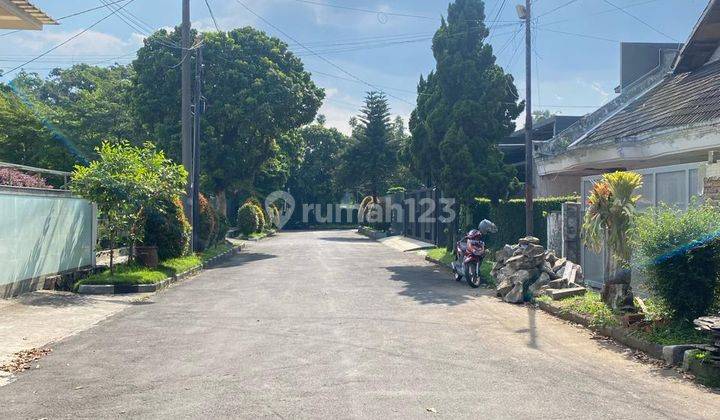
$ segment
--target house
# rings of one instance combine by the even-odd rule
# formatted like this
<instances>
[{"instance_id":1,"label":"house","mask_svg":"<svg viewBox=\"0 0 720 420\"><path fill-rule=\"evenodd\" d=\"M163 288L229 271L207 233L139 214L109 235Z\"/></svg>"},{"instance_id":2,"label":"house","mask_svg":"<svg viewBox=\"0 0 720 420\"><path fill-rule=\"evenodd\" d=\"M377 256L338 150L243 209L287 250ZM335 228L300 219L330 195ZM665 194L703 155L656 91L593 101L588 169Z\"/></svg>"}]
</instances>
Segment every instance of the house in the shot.
<instances>
[{"instance_id":1,"label":"house","mask_svg":"<svg viewBox=\"0 0 720 420\"><path fill-rule=\"evenodd\" d=\"M525 182L525 129L524 128L514 132L498 144L504 155L504 162L509 165L517 168L517 177L521 182ZM569 127L582 117L576 116L564 116L556 115L534 124L532 136L535 148L541 145Z\"/></svg>"},{"instance_id":2,"label":"house","mask_svg":"<svg viewBox=\"0 0 720 420\"><path fill-rule=\"evenodd\" d=\"M42 30L44 25L55 25L57 22L26 0L0 0L0 29L29 30Z\"/></svg>"},{"instance_id":3,"label":"house","mask_svg":"<svg viewBox=\"0 0 720 420\"><path fill-rule=\"evenodd\" d=\"M720 0L711 0L706 8L685 44L649 44L629 47L645 51L644 57L657 56L656 65L642 76L621 80L618 96L594 112L585 116L538 148L534 156L537 169L535 183L537 192L552 191L553 195L581 191L583 205L594 180L603 173L615 170L633 170L643 175L641 208L662 203L684 207L695 197L702 194L708 154L720 146L720 32ZM586 278L602 279L603 270L602 259L584 250L583 262ZM641 73L644 66L635 66L632 72L625 72L623 76ZM623 58L642 55L630 53Z\"/></svg>"}]
</instances>

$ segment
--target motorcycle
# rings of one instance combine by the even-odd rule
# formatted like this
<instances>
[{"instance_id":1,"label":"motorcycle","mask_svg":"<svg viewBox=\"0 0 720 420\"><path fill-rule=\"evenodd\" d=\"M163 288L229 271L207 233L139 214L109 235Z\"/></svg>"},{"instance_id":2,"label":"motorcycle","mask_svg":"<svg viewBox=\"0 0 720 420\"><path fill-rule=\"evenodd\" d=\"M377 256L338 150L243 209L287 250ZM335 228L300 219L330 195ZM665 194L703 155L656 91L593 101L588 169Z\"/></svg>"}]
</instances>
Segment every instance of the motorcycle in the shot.
<instances>
[{"instance_id":1,"label":"motorcycle","mask_svg":"<svg viewBox=\"0 0 720 420\"><path fill-rule=\"evenodd\" d=\"M467 235L457 242L455 248L455 254L456 258L451 265L457 282L465 278L468 285L473 288L477 288L482 284L481 267L486 254L485 244L482 240L486 235L497 232L497 228L495 224L490 221L485 219L479 223L478 229L474 229L468 232Z\"/></svg>"}]
</instances>

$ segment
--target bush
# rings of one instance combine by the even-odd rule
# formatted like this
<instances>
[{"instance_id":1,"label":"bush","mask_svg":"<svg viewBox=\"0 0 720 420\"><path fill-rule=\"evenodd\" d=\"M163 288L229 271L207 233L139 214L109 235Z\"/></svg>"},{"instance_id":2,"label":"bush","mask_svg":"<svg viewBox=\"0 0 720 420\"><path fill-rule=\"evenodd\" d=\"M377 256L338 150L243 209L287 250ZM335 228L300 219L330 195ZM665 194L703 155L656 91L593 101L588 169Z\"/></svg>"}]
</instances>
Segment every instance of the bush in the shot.
<instances>
[{"instance_id":1,"label":"bush","mask_svg":"<svg viewBox=\"0 0 720 420\"><path fill-rule=\"evenodd\" d=\"M171 201L165 201L160 203L157 208L152 209L147 212L145 224L145 229L143 245L158 246L158 258L162 260L179 257L188 253L190 243L191 227L184 214L183 208L179 199Z\"/></svg>"},{"instance_id":2,"label":"bush","mask_svg":"<svg viewBox=\"0 0 720 420\"><path fill-rule=\"evenodd\" d=\"M237 218L237 226L239 231L244 235L248 235L257 231L259 227L260 223L257 209L255 205L251 203L246 203L241 206L238 211Z\"/></svg>"},{"instance_id":3,"label":"bush","mask_svg":"<svg viewBox=\"0 0 720 420\"><path fill-rule=\"evenodd\" d=\"M218 224L217 233L213 243L214 244L222 243L224 241L230 226L227 217L220 213L217 213L217 218Z\"/></svg>"},{"instance_id":4,"label":"bush","mask_svg":"<svg viewBox=\"0 0 720 420\"><path fill-rule=\"evenodd\" d=\"M198 233L199 245L199 250L203 250L211 246L214 242L217 235L218 228L217 215L214 209L207 198L203 194L199 194L199 201L200 212L199 217L199 229Z\"/></svg>"},{"instance_id":5,"label":"bush","mask_svg":"<svg viewBox=\"0 0 720 420\"><path fill-rule=\"evenodd\" d=\"M465 230L476 228L479 222L484 219L490 219L498 228L498 233L489 235L486 244L491 250L500 249L503 245L517 243L518 239L525 236L525 199L513 199L499 202L495 207L488 198L476 198L476 202L471 210L471 225L462 227ZM547 221L546 217L549 212L561 210L562 203L569 202L577 202L580 197L574 196L552 197L534 199L533 204L534 236L539 237L541 244L547 243Z\"/></svg>"},{"instance_id":6,"label":"bush","mask_svg":"<svg viewBox=\"0 0 720 420\"><path fill-rule=\"evenodd\" d=\"M33 175L27 174L12 168L0 168L0 185L5 185L19 187L41 188L46 189L52 189L53 187L47 183L45 179L37 175Z\"/></svg>"},{"instance_id":7,"label":"bush","mask_svg":"<svg viewBox=\"0 0 720 420\"><path fill-rule=\"evenodd\" d=\"M255 210L257 214L258 220L258 227L254 232L261 232L270 227L270 219L265 213L261 204L258 199L254 197L251 197L246 200L244 204L250 204L255 207Z\"/></svg>"},{"instance_id":8,"label":"bush","mask_svg":"<svg viewBox=\"0 0 720 420\"><path fill-rule=\"evenodd\" d=\"M633 261L646 277L646 285L651 294L666 304L673 319L678 320L691 320L707 314L720 296L720 234L720 215L717 208L709 204L693 204L687 211L666 207L651 209L637 218L632 237L633 247L636 251Z\"/></svg>"}]
</instances>

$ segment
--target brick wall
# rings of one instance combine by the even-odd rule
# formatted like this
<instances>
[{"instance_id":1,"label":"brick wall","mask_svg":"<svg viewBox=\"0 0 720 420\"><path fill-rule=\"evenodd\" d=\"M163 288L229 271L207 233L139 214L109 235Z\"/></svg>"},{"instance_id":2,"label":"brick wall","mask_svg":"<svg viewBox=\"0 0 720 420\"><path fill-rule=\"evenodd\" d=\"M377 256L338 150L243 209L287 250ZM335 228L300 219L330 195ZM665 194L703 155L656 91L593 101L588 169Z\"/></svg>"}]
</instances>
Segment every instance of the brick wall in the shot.
<instances>
[{"instance_id":1,"label":"brick wall","mask_svg":"<svg viewBox=\"0 0 720 420\"><path fill-rule=\"evenodd\" d=\"M720 163L711 163L709 162L705 169L705 174L703 184L703 197L715 201L720 201Z\"/></svg>"}]
</instances>

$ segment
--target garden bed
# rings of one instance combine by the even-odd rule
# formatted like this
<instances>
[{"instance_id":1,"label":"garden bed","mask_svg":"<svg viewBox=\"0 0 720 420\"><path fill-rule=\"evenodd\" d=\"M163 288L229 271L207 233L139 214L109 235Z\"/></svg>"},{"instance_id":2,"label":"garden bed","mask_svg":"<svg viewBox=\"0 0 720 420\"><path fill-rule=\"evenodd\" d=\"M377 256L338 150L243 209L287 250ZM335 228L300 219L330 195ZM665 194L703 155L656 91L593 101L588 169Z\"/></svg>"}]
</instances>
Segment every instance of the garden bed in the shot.
<instances>
[{"instance_id":1,"label":"garden bed","mask_svg":"<svg viewBox=\"0 0 720 420\"><path fill-rule=\"evenodd\" d=\"M82 294L108 294L153 292L168 286L172 283L195 274L206 266L211 265L226 256L231 255L239 251L240 247L227 243L223 243L210 248L200 254L166 260L161 262L157 268L149 268L136 265L121 265L116 267L114 275L108 270L83 279L75 284L74 290Z\"/></svg>"},{"instance_id":2,"label":"garden bed","mask_svg":"<svg viewBox=\"0 0 720 420\"><path fill-rule=\"evenodd\" d=\"M653 357L664 361L668 364L681 364L685 350L707 344L709 339L693 329L692 324L653 322L654 313L645 314L648 320L628 326L603 303L598 293L589 290L585 295L554 301L546 296L536 298L535 302L539 308L555 316L586 327L604 336L611 338L631 348L642 351Z\"/></svg>"},{"instance_id":3,"label":"garden bed","mask_svg":"<svg viewBox=\"0 0 720 420\"><path fill-rule=\"evenodd\" d=\"M359 226L357 232L362 235L369 237L371 239L379 239L384 238L388 236L388 232L380 230L376 230L366 226Z\"/></svg>"}]
</instances>

